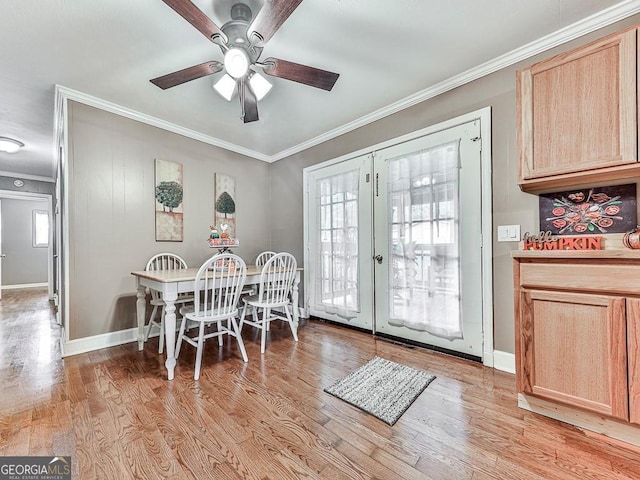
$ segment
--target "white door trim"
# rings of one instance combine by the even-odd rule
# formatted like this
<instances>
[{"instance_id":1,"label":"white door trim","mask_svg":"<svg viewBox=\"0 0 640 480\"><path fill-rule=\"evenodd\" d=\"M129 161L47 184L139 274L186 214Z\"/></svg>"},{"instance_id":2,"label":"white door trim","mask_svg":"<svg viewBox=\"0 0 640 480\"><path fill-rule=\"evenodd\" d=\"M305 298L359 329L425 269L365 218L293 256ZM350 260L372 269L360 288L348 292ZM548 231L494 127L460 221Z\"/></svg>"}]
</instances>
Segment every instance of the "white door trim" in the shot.
<instances>
[{"instance_id":1,"label":"white door trim","mask_svg":"<svg viewBox=\"0 0 640 480\"><path fill-rule=\"evenodd\" d=\"M305 168L303 172L304 186L306 192L308 173L352 158L357 157L427 135L479 119L482 141L481 158L482 232L482 263L483 333L484 337L482 359L484 366L494 367L493 336L493 279L492 216L491 125L491 106L480 109L393 139ZM304 265L308 266L308 254L306 246L308 242L308 234L305 228L304 235L305 248L304 253ZM306 195L303 195L303 212L308 208ZM305 286L307 283L308 269L305 267Z\"/></svg>"},{"instance_id":2,"label":"white door trim","mask_svg":"<svg viewBox=\"0 0 640 480\"><path fill-rule=\"evenodd\" d=\"M53 233L54 229L53 216L53 195L49 194L29 192L24 192L9 190L0 190L0 198L23 200L45 200L47 204L47 209L49 220L49 243L47 248L48 264L48 275L47 279L48 291L48 298L53 300Z\"/></svg>"}]
</instances>

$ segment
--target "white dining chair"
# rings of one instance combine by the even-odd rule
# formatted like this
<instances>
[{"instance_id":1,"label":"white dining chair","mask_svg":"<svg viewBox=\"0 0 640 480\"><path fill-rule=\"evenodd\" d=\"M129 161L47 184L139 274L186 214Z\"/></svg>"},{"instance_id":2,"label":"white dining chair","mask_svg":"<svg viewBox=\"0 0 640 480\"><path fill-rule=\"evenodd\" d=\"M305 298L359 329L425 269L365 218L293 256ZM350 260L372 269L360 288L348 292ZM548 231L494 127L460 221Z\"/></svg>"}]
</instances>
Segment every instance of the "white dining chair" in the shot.
<instances>
[{"instance_id":1,"label":"white dining chair","mask_svg":"<svg viewBox=\"0 0 640 480\"><path fill-rule=\"evenodd\" d=\"M276 252L270 251L263 251L256 257L255 261L255 265L261 267L264 265L267 260L276 254ZM243 289L242 296L251 296L255 294L254 285L246 285Z\"/></svg>"},{"instance_id":2,"label":"white dining chair","mask_svg":"<svg viewBox=\"0 0 640 480\"><path fill-rule=\"evenodd\" d=\"M263 251L256 257L255 264L257 266L264 266L267 260L268 260L275 255L276 255L276 252L270 251Z\"/></svg>"},{"instance_id":3,"label":"white dining chair","mask_svg":"<svg viewBox=\"0 0 640 480\"><path fill-rule=\"evenodd\" d=\"M210 338L217 337L219 346L223 345L222 336L228 335L236 338L243 360L248 361L246 351L242 340L238 323L236 318L239 312L238 305L239 298L246 279L246 263L236 255L228 253L216 254L206 261L200 268L196 276L195 282L194 303L181 308L180 312L183 316L175 352L176 360L179 355L183 340L196 348L196 358L194 379L199 380L201 367L204 341ZM198 327L197 336L190 337L186 331L187 323L195 323ZM215 325L215 330L205 334L205 327Z\"/></svg>"},{"instance_id":4,"label":"white dining chair","mask_svg":"<svg viewBox=\"0 0 640 480\"><path fill-rule=\"evenodd\" d=\"M158 353L163 353L164 348L165 334L164 324L165 318L165 303L160 292L151 289L151 299L150 303L153 307L152 313L144 337L144 341L148 341L152 326L156 325L160 331ZM186 261L176 254L170 253L160 253L153 256L147 263L145 269L147 271L174 270L188 268ZM180 294L175 302L177 308L181 305L193 301L193 295L189 294ZM159 308L161 309L160 322L155 321L156 314Z\"/></svg>"},{"instance_id":5,"label":"white dining chair","mask_svg":"<svg viewBox=\"0 0 640 480\"><path fill-rule=\"evenodd\" d=\"M266 332L270 330L269 326L271 321L280 320L288 323L295 341L298 342L297 329L293 321L289 296L296 276L297 265L294 255L284 252L274 255L266 261L262 269L257 295L243 298L244 303L240 320L240 330L245 323L253 326L261 330L261 353L265 352ZM245 316L250 306L252 310L252 315L251 319ZM278 314L277 309L284 311L284 316ZM261 310L262 316L258 316Z\"/></svg>"}]
</instances>

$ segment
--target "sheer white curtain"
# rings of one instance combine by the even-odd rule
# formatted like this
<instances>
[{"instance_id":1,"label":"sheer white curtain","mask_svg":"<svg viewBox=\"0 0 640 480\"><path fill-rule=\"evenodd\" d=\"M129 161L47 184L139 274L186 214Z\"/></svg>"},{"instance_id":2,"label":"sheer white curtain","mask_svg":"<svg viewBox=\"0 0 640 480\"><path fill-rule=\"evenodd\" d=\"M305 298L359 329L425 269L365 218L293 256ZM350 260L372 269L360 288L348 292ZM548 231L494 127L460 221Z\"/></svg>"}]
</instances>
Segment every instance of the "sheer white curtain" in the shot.
<instances>
[{"instance_id":1,"label":"sheer white curtain","mask_svg":"<svg viewBox=\"0 0 640 480\"><path fill-rule=\"evenodd\" d=\"M311 299L316 309L348 318L354 317L359 310L358 270L358 220L359 170L353 170L333 176L318 179L315 190L319 196L315 201L317 212L318 225L314 226L319 234L319 246L313 250L320 253L311 261L315 263L313 284L314 291Z\"/></svg>"},{"instance_id":2,"label":"sheer white curtain","mask_svg":"<svg viewBox=\"0 0 640 480\"><path fill-rule=\"evenodd\" d=\"M390 289L389 294L390 323L422 331L445 338L462 338L462 325L460 307L459 244L459 142L455 141L405 156L389 159L387 164L388 174L389 241L391 262L389 272Z\"/></svg>"}]
</instances>

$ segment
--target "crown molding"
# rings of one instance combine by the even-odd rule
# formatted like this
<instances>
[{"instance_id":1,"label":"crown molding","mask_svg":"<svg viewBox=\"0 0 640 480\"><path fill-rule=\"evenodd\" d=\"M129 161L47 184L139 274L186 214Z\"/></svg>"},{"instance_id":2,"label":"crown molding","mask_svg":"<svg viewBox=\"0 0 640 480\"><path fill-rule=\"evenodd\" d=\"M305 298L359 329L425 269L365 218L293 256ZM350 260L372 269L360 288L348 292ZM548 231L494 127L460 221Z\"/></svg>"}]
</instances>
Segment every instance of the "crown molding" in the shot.
<instances>
[{"instance_id":1,"label":"crown molding","mask_svg":"<svg viewBox=\"0 0 640 480\"><path fill-rule=\"evenodd\" d=\"M271 162L271 157L267 155L246 148L196 131L131 109L97 97L78 91L60 85L56 85L56 93L64 99L75 101L90 106L127 118L138 121L142 123L156 127L221 148L243 155L267 162Z\"/></svg>"},{"instance_id":2,"label":"crown molding","mask_svg":"<svg viewBox=\"0 0 640 480\"><path fill-rule=\"evenodd\" d=\"M640 0L626 0L548 35L462 73L380 109L349 123L275 154L271 156L271 162L285 158L391 115L495 72L599 29L605 27L630 16L640 12Z\"/></svg>"},{"instance_id":3,"label":"crown molding","mask_svg":"<svg viewBox=\"0 0 640 480\"><path fill-rule=\"evenodd\" d=\"M550 34L428 88L407 97L346 124L274 154L267 155L196 131L116 104L60 85L56 85L56 92L64 98L75 101L153 126L227 150L269 163L277 161L290 156L374 122L495 72L621 20L640 12L640 0L625 0Z\"/></svg>"}]
</instances>

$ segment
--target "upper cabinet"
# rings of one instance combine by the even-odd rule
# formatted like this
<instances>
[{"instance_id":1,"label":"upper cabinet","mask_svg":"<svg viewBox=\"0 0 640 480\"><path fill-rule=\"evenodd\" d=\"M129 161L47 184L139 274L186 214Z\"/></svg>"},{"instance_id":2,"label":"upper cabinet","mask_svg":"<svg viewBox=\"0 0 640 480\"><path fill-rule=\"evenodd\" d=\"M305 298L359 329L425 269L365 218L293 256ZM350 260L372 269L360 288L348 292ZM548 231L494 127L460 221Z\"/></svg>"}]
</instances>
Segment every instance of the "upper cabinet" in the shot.
<instances>
[{"instance_id":1,"label":"upper cabinet","mask_svg":"<svg viewBox=\"0 0 640 480\"><path fill-rule=\"evenodd\" d=\"M604 38L572 51L555 56L518 72L517 77L519 164L519 184L523 190L536 193L589 183L608 182L640 175L640 165L637 152L638 120L638 101L637 29L633 28Z\"/></svg>"}]
</instances>

